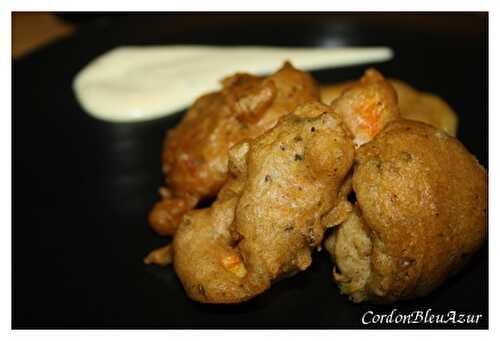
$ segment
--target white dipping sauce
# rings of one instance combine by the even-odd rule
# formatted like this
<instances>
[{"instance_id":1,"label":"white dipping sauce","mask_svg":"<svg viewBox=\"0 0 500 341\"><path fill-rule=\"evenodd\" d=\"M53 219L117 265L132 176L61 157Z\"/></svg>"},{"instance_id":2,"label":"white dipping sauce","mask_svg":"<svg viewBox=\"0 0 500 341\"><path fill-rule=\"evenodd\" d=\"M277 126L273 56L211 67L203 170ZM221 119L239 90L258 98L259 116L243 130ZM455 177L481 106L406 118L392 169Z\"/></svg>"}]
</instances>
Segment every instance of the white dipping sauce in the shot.
<instances>
[{"instance_id":1,"label":"white dipping sauce","mask_svg":"<svg viewBox=\"0 0 500 341\"><path fill-rule=\"evenodd\" d=\"M392 51L386 47L363 48L282 48L260 47L218 47L198 46L189 46L119 47L97 58L78 73L74 80L73 88L81 105L90 115L103 120L117 122L126 122L147 120L169 115L187 107L200 95L220 88L219 80L236 72L246 72L256 74L265 74L275 72L287 60L300 69L307 70L386 61L392 58Z\"/></svg>"}]
</instances>

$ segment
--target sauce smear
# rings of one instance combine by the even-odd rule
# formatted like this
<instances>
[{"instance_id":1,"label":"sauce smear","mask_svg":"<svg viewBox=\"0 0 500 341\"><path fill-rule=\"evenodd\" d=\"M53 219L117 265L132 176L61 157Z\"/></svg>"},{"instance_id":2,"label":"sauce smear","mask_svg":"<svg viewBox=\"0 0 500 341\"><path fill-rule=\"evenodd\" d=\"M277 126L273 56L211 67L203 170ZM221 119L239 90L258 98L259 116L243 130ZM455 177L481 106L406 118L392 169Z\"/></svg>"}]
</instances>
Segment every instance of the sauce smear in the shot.
<instances>
[{"instance_id":1,"label":"sauce smear","mask_svg":"<svg viewBox=\"0 0 500 341\"><path fill-rule=\"evenodd\" d=\"M97 58L78 73L73 82L73 88L80 103L87 113L99 119L115 122L127 122L147 120L166 116L186 108L200 95L220 88L219 81L226 76L239 72L246 72L256 74L268 74L279 68L284 61L288 60L299 69L311 70L385 61L392 58L392 51L385 47L357 48L295 48L249 47L177 46L123 47L116 48Z\"/></svg>"}]
</instances>

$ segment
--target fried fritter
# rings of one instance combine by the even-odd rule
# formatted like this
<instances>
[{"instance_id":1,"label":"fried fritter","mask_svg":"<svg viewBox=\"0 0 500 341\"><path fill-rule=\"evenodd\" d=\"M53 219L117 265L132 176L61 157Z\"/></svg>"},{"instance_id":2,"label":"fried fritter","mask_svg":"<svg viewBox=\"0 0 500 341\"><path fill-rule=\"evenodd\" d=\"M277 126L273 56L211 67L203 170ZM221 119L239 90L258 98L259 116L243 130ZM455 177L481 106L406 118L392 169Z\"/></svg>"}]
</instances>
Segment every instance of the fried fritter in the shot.
<instances>
[{"instance_id":1,"label":"fried fritter","mask_svg":"<svg viewBox=\"0 0 500 341\"><path fill-rule=\"evenodd\" d=\"M316 102L299 107L295 113L282 119L276 127L256 139L243 142L230 149L230 178L210 208L190 211L185 216L174 238L174 263L175 269L189 297L200 302L211 303L235 303L247 300L263 292L276 280L306 269L311 263L311 252L320 246L328 222L340 220L340 215L347 216L346 203L341 187L352 165L354 154L352 136L344 125L340 116L329 107Z\"/></svg>"},{"instance_id":2,"label":"fried fritter","mask_svg":"<svg viewBox=\"0 0 500 341\"><path fill-rule=\"evenodd\" d=\"M331 107L326 109L335 111L341 118L346 127L351 134L356 148L374 138L379 131L388 123L399 118L399 114L396 99L396 95L389 82L384 79L382 75L375 70L371 69L365 72L364 76L339 98L333 102ZM146 257L145 262L149 264L167 265L171 262L172 256L163 249L153 251ZM341 221L338 221L336 214L351 209L346 205L340 205L337 212L332 213L328 226L338 225ZM317 110L300 110L301 115L311 117L322 113ZM343 192L346 196L351 190L350 181L347 181L343 186Z\"/></svg>"},{"instance_id":3,"label":"fried fritter","mask_svg":"<svg viewBox=\"0 0 500 341\"><path fill-rule=\"evenodd\" d=\"M408 120L401 120L391 123L371 142L357 150L352 182L357 201L357 207L346 220L324 244L332 255L337 267L334 277L343 293L349 295L356 302L367 300L384 303L427 295L451 275L461 269L482 244L486 235L486 223L487 191L485 170L457 139L427 124Z\"/></svg>"},{"instance_id":4,"label":"fried fritter","mask_svg":"<svg viewBox=\"0 0 500 341\"><path fill-rule=\"evenodd\" d=\"M169 131L165 139L162 160L167 187L161 190L163 199L156 204L149 216L150 223L154 230L162 235L173 235L184 213L195 207L202 198L214 197L227 179L228 151L233 145L245 139L257 137L274 126L281 117L291 112L300 104L319 99L319 90L311 75L295 69L290 63L285 63L281 69L267 78L263 78L241 73L222 80L223 87L221 91L208 94L197 99L182 121L176 128Z\"/></svg>"},{"instance_id":5,"label":"fried fritter","mask_svg":"<svg viewBox=\"0 0 500 341\"><path fill-rule=\"evenodd\" d=\"M447 103L439 97L429 93L421 92L416 90L406 83L392 78L390 82L396 91L401 115L404 118L424 122L443 130L452 136L456 136L458 123L458 119L457 115ZM354 85L355 81L348 81L343 83L321 86L321 98L324 103L330 103L341 95L345 91Z\"/></svg>"},{"instance_id":6,"label":"fried fritter","mask_svg":"<svg viewBox=\"0 0 500 341\"><path fill-rule=\"evenodd\" d=\"M374 138L389 122L399 118L399 111L397 103L397 96L395 90L384 78L379 72L373 69L368 69L360 80L351 84L347 90L343 92L341 96L332 101L331 105L335 111L341 113L343 119L354 137L354 142L357 148Z\"/></svg>"}]
</instances>

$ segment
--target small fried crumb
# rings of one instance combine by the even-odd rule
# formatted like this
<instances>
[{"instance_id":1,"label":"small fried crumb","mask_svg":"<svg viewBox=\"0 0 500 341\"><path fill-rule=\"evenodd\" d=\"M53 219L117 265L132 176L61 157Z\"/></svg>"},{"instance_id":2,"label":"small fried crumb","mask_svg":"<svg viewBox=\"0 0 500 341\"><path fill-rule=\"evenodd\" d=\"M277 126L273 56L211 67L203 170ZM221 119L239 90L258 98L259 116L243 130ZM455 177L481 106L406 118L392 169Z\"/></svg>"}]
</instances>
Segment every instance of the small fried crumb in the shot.
<instances>
[{"instance_id":1,"label":"small fried crumb","mask_svg":"<svg viewBox=\"0 0 500 341\"><path fill-rule=\"evenodd\" d=\"M247 271L241 259L238 255L231 255L222 259L222 264L226 270L230 271L231 272L238 277L241 278L245 277L247 273Z\"/></svg>"},{"instance_id":2,"label":"small fried crumb","mask_svg":"<svg viewBox=\"0 0 500 341\"><path fill-rule=\"evenodd\" d=\"M170 243L165 246L161 247L150 252L144 259L144 263L147 264L155 264L161 266L166 266L172 263L173 259L173 254L172 243L171 245Z\"/></svg>"}]
</instances>

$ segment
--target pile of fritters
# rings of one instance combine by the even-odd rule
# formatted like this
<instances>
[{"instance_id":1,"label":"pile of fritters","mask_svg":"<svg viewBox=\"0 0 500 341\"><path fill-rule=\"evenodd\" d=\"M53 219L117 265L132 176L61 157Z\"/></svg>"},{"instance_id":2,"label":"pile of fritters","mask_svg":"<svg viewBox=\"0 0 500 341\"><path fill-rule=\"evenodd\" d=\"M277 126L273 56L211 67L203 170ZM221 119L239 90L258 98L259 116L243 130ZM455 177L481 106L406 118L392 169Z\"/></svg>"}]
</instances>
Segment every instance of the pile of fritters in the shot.
<instances>
[{"instance_id":1,"label":"pile of fritters","mask_svg":"<svg viewBox=\"0 0 500 341\"><path fill-rule=\"evenodd\" d=\"M252 298L266 290L276 281L307 269L312 261L311 254L324 245L334 263L333 278L342 292L356 302L367 300L384 303L426 295L452 274L460 270L483 243L486 235L486 174L484 169L454 136L457 123L456 115L443 101L432 95L420 93L400 81L388 81L374 69L367 70L360 80L327 87L321 90L310 76L288 64L267 79L241 73L225 79L221 91L203 96L196 101L178 127L169 132L165 140L163 163L167 186L161 190L163 198L154 208L150 216L151 225L161 235L173 235L173 243L150 253L145 261L162 265L172 263L189 297L204 303L238 303ZM218 196L209 208L195 209L202 198ZM355 199L347 200L351 192L355 192Z\"/></svg>"},{"instance_id":2,"label":"pile of fritters","mask_svg":"<svg viewBox=\"0 0 500 341\"><path fill-rule=\"evenodd\" d=\"M240 73L222 80L223 89L203 96L196 100L182 121L176 128L169 131L165 139L162 160L167 186L161 189L162 200L156 204L149 217L150 224L160 235L173 235L185 213L196 206L200 200L216 196L218 192L227 179L228 163L228 152L231 147L242 140L257 137L274 126L280 118L292 112L298 105L319 100L319 89L311 75L295 69L290 63L285 63L283 67L274 74L266 78L257 77L249 74Z\"/></svg>"}]
</instances>

